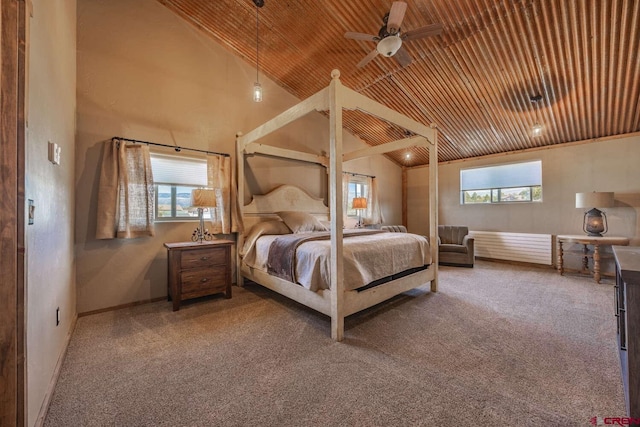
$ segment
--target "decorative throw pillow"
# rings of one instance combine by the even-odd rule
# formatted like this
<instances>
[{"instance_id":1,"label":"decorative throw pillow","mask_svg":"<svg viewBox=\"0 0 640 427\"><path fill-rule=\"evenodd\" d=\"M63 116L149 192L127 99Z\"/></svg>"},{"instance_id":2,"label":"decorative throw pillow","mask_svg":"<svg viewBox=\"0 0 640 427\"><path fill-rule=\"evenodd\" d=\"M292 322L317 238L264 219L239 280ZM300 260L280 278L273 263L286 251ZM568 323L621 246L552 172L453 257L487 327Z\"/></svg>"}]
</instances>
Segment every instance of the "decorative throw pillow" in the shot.
<instances>
[{"instance_id":1,"label":"decorative throw pillow","mask_svg":"<svg viewBox=\"0 0 640 427\"><path fill-rule=\"evenodd\" d=\"M297 211L283 211L275 213L280 217L293 233L297 233L315 231L327 231L327 229L324 225L320 223L318 219L309 213Z\"/></svg>"}]
</instances>

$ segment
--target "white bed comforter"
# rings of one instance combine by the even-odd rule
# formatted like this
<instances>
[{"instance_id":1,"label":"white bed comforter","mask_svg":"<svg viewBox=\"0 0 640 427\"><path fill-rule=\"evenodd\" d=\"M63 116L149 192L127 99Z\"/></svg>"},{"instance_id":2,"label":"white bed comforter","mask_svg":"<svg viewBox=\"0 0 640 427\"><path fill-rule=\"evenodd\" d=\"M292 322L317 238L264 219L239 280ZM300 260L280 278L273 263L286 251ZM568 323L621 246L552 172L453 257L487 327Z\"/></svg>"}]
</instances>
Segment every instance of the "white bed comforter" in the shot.
<instances>
[{"instance_id":1,"label":"white bed comforter","mask_svg":"<svg viewBox=\"0 0 640 427\"><path fill-rule=\"evenodd\" d=\"M425 237L409 233L392 233L391 232L349 237L343 240L344 275L345 289L350 290L356 289L375 281L412 268L418 268L431 263L431 258L429 245ZM296 251L295 271L297 283L313 291L329 288L330 278L330 240L303 242ZM245 255L245 263L249 266L267 272L267 261L270 245L279 235L263 235L256 240L250 253Z\"/></svg>"}]
</instances>

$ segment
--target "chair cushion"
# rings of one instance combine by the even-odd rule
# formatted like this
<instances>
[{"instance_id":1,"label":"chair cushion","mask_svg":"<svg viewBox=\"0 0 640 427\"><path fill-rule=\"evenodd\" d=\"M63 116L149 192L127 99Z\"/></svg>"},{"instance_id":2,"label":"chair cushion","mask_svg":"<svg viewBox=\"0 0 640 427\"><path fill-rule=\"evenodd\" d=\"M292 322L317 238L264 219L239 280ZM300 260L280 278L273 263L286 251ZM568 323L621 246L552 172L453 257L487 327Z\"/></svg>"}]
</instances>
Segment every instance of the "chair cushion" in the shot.
<instances>
[{"instance_id":1,"label":"chair cushion","mask_svg":"<svg viewBox=\"0 0 640 427\"><path fill-rule=\"evenodd\" d=\"M464 238L468 233L468 226L450 226L438 225L438 234L441 240L442 244L452 244L461 245Z\"/></svg>"},{"instance_id":2,"label":"chair cushion","mask_svg":"<svg viewBox=\"0 0 640 427\"><path fill-rule=\"evenodd\" d=\"M439 246L439 250L442 252L453 252L466 254L468 252L466 246L454 244L446 244L444 243Z\"/></svg>"}]
</instances>

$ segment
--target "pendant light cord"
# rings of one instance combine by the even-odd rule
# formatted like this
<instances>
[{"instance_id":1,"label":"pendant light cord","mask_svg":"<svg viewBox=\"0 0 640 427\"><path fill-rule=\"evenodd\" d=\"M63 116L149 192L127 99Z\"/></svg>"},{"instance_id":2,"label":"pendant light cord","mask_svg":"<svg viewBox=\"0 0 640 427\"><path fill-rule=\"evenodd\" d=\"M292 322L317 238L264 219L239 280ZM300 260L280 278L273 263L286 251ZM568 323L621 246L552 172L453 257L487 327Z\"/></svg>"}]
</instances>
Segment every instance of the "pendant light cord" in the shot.
<instances>
[{"instance_id":1,"label":"pendant light cord","mask_svg":"<svg viewBox=\"0 0 640 427\"><path fill-rule=\"evenodd\" d=\"M259 8L260 7L256 6L256 82L259 83Z\"/></svg>"}]
</instances>

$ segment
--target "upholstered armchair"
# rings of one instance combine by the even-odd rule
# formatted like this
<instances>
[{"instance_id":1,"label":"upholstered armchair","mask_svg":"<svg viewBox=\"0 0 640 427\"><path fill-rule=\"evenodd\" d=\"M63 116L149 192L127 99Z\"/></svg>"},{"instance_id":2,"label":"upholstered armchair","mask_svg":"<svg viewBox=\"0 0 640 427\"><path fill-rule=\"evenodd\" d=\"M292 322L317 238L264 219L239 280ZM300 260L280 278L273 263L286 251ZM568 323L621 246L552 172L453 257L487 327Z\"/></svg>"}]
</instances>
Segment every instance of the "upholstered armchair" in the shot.
<instances>
[{"instance_id":1,"label":"upholstered armchair","mask_svg":"<svg viewBox=\"0 0 640 427\"><path fill-rule=\"evenodd\" d=\"M438 225L438 232L439 264L446 265L456 266L473 267L474 263L474 238L468 234L468 226L452 226Z\"/></svg>"}]
</instances>

